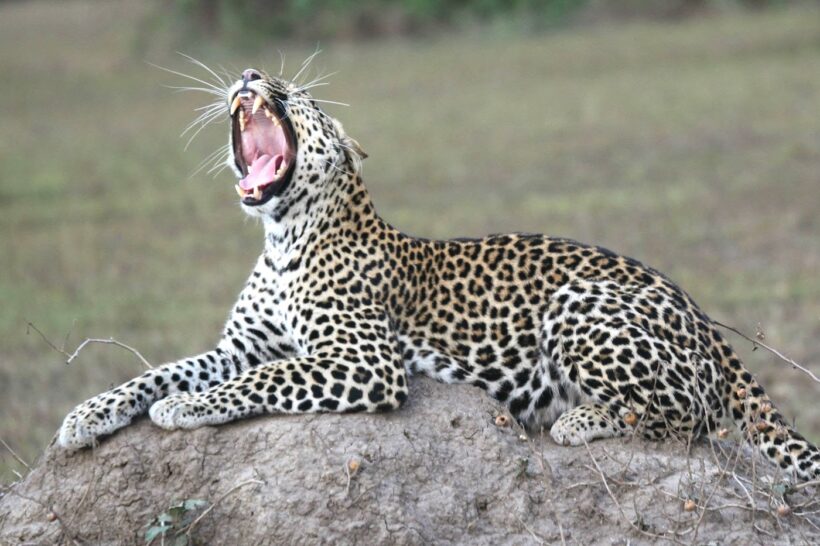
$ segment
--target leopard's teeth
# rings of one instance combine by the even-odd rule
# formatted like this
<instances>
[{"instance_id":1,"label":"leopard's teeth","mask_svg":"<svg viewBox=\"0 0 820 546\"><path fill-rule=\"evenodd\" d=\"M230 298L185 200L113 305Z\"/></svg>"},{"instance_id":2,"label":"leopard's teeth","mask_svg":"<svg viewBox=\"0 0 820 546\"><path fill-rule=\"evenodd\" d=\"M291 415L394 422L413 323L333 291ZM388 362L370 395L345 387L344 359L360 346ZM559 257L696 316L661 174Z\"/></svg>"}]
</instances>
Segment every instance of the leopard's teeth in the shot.
<instances>
[{"instance_id":1,"label":"leopard's teeth","mask_svg":"<svg viewBox=\"0 0 820 546\"><path fill-rule=\"evenodd\" d=\"M245 191L237 184L236 183L235 188L240 198L244 198L245 196Z\"/></svg>"},{"instance_id":2,"label":"leopard's teeth","mask_svg":"<svg viewBox=\"0 0 820 546\"><path fill-rule=\"evenodd\" d=\"M261 188L257 186L257 187L254 188L253 196L256 201L261 200L262 196L262 192Z\"/></svg>"},{"instance_id":3,"label":"leopard's teeth","mask_svg":"<svg viewBox=\"0 0 820 546\"><path fill-rule=\"evenodd\" d=\"M257 95L252 107L252 114L256 114L259 108L263 105L264 101L264 100L261 96Z\"/></svg>"},{"instance_id":4,"label":"leopard's teeth","mask_svg":"<svg viewBox=\"0 0 820 546\"><path fill-rule=\"evenodd\" d=\"M271 111L266 108L265 109L264 111L266 116L267 117L273 122L274 126L278 127L280 124L279 120L275 114Z\"/></svg>"},{"instance_id":5,"label":"leopard's teeth","mask_svg":"<svg viewBox=\"0 0 820 546\"><path fill-rule=\"evenodd\" d=\"M240 106L241 104L241 100L238 94L233 101L230 108L230 115L233 116L236 111Z\"/></svg>"},{"instance_id":6,"label":"leopard's teeth","mask_svg":"<svg viewBox=\"0 0 820 546\"><path fill-rule=\"evenodd\" d=\"M244 111L239 113L241 114L238 117L238 119L240 127L240 131L244 133L246 125L246 120L244 115Z\"/></svg>"}]
</instances>

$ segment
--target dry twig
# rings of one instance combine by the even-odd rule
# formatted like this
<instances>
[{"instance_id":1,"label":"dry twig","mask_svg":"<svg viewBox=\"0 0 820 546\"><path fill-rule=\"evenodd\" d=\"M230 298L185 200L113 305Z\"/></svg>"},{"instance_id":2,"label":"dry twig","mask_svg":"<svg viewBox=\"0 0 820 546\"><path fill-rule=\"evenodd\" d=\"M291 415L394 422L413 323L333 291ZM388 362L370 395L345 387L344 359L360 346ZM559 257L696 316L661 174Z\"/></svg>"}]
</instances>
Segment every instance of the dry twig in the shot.
<instances>
[{"instance_id":1,"label":"dry twig","mask_svg":"<svg viewBox=\"0 0 820 546\"><path fill-rule=\"evenodd\" d=\"M13 457L15 459L27 469L31 472L31 468L26 462L26 461L19 456L1 437L0 442L9 452Z\"/></svg>"},{"instance_id":2,"label":"dry twig","mask_svg":"<svg viewBox=\"0 0 820 546\"><path fill-rule=\"evenodd\" d=\"M655 540L673 540L671 537L646 531L637 525L628 517L619 501L610 488L606 475L601 468L593 454L589 446L588 442L584 441L584 445L589 456L609 496L614 503L623 520L629 523L631 528L641 534L649 537Z\"/></svg>"},{"instance_id":3,"label":"dry twig","mask_svg":"<svg viewBox=\"0 0 820 546\"><path fill-rule=\"evenodd\" d=\"M764 343L759 339L754 339L750 337L733 327L722 323L718 321L713 321L713 323L736 334L757 346L762 347L793 367L800 370L811 377L813 381L820 383L820 379L812 372L792 359L786 356L772 347Z\"/></svg>"},{"instance_id":4,"label":"dry twig","mask_svg":"<svg viewBox=\"0 0 820 546\"><path fill-rule=\"evenodd\" d=\"M130 352L140 359L147 368L152 369L153 367L143 355L134 348L130 346L111 338L104 339L100 338L88 338L78 345L76 349L70 353L64 348L68 338L68 334L64 340L62 348L58 347L48 339L48 337L31 322L27 322L27 334L29 333L28 329L32 329L55 351L65 356L67 365L77 358L80 352L88 345L93 343L110 344L120 347Z\"/></svg>"},{"instance_id":5,"label":"dry twig","mask_svg":"<svg viewBox=\"0 0 820 546\"><path fill-rule=\"evenodd\" d=\"M794 492L808 487L815 486L820 486L820 479L816 479L818 480L813 480L800 483L792 486L791 488Z\"/></svg>"},{"instance_id":6,"label":"dry twig","mask_svg":"<svg viewBox=\"0 0 820 546\"><path fill-rule=\"evenodd\" d=\"M258 479L249 479L235 485L223 494L213 503L209 506L195 519L188 526L185 530L185 534L190 539L192 533L196 525L212 510L231 494L241 488L247 485L254 484L262 485L266 482Z\"/></svg>"},{"instance_id":7,"label":"dry twig","mask_svg":"<svg viewBox=\"0 0 820 546\"><path fill-rule=\"evenodd\" d=\"M537 544L544 545L544 540L535 533L531 527L527 525L521 517L516 513L516 517L519 522L523 527L530 535ZM562 537L563 540L563 534Z\"/></svg>"}]
</instances>

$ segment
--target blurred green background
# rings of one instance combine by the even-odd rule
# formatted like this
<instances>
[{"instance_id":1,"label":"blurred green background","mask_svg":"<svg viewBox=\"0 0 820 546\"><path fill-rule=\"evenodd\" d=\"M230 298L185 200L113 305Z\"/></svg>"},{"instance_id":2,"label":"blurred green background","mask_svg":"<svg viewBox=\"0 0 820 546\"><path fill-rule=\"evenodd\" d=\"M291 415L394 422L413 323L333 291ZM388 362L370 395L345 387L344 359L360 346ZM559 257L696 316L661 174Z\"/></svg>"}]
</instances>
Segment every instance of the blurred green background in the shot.
<instances>
[{"instance_id":1,"label":"blurred green background","mask_svg":"<svg viewBox=\"0 0 820 546\"><path fill-rule=\"evenodd\" d=\"M226 123L207 127L187 150L179 135L210 97L163 87L188 83L146 62L208 78L208 74L174 53L178 50L235 73L249 65L278 72L282 51L287 76L321 43L311 74L338 72L315 96L352 105L328 108L366 149L365 178L382 215L408 233L440 238L510 231L542 232L601 244L656 266L681 284L714 317L752 334L760 323L768 342L820 373L820 10L816 3L634 0L626 2L363 1L235 2L205 1L151 2L0 1L0 437L29 462L40 453L73 405L142 371L136 357L113 346L90 346L70 366L25 325L29 320L60 346L69 331L68 351L87 337L113 337L137 348L155 365L211 348L234 299L262 246L261 228L238 209L231 173L191 175L205 156L226 141ZM739 351L789 417L814 441L820 440L820 385L731 334ZM0 447L0 480L7 481L25 469Z\"/></svg>"}]
</instances>

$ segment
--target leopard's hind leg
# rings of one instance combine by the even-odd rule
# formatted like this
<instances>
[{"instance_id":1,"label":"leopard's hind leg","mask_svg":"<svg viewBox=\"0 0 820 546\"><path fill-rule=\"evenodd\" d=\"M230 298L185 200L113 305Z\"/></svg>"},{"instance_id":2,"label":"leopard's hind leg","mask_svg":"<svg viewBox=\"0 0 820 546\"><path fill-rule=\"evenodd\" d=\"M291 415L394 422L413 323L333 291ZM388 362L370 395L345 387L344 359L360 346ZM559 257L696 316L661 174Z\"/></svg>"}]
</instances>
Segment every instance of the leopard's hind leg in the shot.
<instances>
[{"instance_id":1,"label":"leopard's hind leg","mask_svg":"<svg viewBox=\"0 0 820 546\"><path fill-rule=\"evenodd\" d=\"M727 383L718 365L699 347L692 313L683 308L666 286L645 285L625 286L611 282L575 281L556 291L547 310L542 329L542 350L550 377L566 391L576 391L578 403L560 409L565 412L556 419L551 432L555 441L576 445L586 440L623 434L637 427L639 435L655 440L677 432L683 435L714 430L726 411Z\"/></svg>"},{"instance_id":2,"label":"leopard's hind leg","mask_svg":"<svg viewBox=\"0 0 820 546\"><path fill-rule=\"evenodd\" d=\"M624 435L627 431L627 427L622 419L616 414L612 414L608 408L600 404L582 404L562 413L550 429L550 435L556 443L563 445L577 446L598 439L615 437Z\"/></svg>"}]
</instances>

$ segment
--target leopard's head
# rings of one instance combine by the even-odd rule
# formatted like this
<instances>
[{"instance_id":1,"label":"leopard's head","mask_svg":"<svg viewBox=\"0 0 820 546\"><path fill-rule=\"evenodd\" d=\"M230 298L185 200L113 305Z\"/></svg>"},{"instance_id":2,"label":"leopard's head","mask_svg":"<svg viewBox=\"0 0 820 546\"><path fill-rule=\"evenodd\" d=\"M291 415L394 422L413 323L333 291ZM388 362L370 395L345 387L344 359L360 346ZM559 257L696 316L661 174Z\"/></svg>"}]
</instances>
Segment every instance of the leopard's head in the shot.
<instances>
[{"instance_id":1,"label":"leopard's head","mask_svg":"<svg viewBox=\"0 0 820 546\"><path fill-rule=\"evenodd\" d=\"M236 186L244 210L250 215L264 217L277 214L277 210L287 209L291 202L324 192L336 182L340 174L349 175L358 171L362 160L366 155L356 141L346 135L341 124L322 110L308 93L292 82L269 76L254 69L247 69L227 91L227 105L230 118L230 152L228 163L240 181Z\"/></svg>"}]
</instances>

